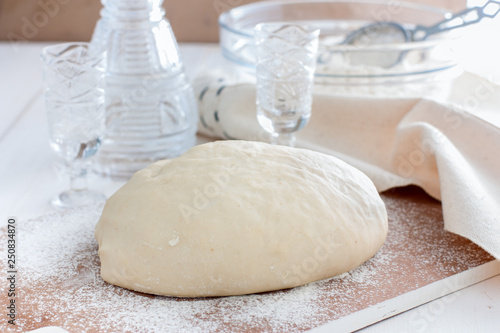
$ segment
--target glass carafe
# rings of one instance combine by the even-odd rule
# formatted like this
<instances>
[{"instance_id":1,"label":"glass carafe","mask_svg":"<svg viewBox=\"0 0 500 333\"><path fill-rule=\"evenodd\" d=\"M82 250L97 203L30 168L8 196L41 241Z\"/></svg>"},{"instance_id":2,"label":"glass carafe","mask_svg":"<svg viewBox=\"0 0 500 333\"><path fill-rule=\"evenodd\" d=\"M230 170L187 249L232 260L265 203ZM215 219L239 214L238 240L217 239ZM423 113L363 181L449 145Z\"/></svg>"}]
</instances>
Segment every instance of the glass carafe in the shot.
<instances>
[{"instance_id":1,"label":"glass carafe","mask_svg":"<svg viewBox=\"0 0 500 333\"><path fill-rule=\"evenodd\" d=\"M162 0L102 0L103 8L91 41L92 45L99 50L107 52L106 81L105 95L106 103L106 135L98 159L99 171L111 176L128 178L136 171L157 160L178 156L195 144L197 116L197 106L191 86L186 76L177 43L169 23L164 17L164 12L161 6Z\"/></svg>"}]
</instances>

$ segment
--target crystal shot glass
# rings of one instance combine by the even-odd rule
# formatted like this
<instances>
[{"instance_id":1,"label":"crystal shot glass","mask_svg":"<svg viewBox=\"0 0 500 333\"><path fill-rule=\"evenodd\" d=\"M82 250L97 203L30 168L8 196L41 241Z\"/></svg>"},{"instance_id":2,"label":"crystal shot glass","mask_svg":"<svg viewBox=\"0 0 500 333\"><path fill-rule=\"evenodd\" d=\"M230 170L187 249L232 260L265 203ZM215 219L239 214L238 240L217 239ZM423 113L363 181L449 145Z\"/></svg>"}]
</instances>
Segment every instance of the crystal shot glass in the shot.
<instances>
[{"instance_id":1,"label":"crystal shot glass","mask_svg":"<svg viewBox=\"0 0 500 333\"><path fill-rule=\"evenodd\" d=\"M294 146L295 140L295 133L304 127L308 122L311 115L312 93L318 46L319 29L314 29L304 25L284 23L262 23L255 26L256 64L256 80L257 84L256 93L257 118L260 125L271 137L271 143L290 146Z\"/></svg>"},{"instance_id":2,"label":"crystal shot glass","mask_svg":"<svg viewBox=\"0 0 500 333\"><path fill-rule=\"evenodd\" d=\"M87 189L87 174L93 156L97 153L105 133L105 98L104 93L105 71L105 53L94 53L89 43L66 43L49 46L44 48L41 53L41 57L43 68L45 92L45 101L49 131L49 140L50 146L55 153L66 165L65 171L70 179L70 189L59 194L50 201L55 207L73 207L88 204L105 199L104 195L98 192Z\"/></svg>"}]
</instances>

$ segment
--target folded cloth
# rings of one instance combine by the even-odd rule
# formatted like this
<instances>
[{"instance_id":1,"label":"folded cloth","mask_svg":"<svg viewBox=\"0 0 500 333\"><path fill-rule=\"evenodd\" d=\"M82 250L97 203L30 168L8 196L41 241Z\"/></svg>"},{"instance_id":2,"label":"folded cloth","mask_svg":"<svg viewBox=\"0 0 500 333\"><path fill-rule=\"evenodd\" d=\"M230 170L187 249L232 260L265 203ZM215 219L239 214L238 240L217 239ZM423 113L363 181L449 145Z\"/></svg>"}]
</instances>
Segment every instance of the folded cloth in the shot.
<instances>
[{"instance_id":1,"label":"folded cloth","mask_svg":"<svg viewBox=\"0 0 500 333\"><path fill-rule=\"evenodd\" d=\"M413 184L422 187L430 196L442 201L445 229L468 238L482 247L496 258L500 259L500 139L500 86L467 72L451 83L445 99L436 99L413 97L339 95L335 93L335 87L319 87L314 90L311 121L297 135L296 146L334 155L358 168L370 177L380 192L395 187ZM198 77L194 86L199 102L200 117L199 132L217 138L267 141L269 136L257 123L255 101L255 84L249 80L238 77L229 79L219 72L208 72Z\"/></svg>"}]
</instances>

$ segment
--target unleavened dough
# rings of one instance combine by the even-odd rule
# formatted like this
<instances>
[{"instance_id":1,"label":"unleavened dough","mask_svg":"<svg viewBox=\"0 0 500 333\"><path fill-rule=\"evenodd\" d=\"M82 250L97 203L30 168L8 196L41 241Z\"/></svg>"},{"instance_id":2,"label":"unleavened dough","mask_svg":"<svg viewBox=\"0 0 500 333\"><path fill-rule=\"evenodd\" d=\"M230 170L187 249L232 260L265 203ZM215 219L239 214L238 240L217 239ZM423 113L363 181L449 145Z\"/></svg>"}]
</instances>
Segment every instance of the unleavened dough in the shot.
<instances>
[{"instance_id":1,"label":"unleavened dough","mask_svg":"<svg viewBox=\"0 0 500 333\"><path fill-rule=\"evenodd\" d=\"M385 206L370 179L356 169L331 156L307 150L245 141L219 141L194 147L179 158L157 162L140 171L108 200L96 228L102 276L105 281L132 290L155 294L187 297L236 295L288 288L327 278L349 271L372 257L382 245L387 233L387 215Z\"/></svg>"}]
</instances>

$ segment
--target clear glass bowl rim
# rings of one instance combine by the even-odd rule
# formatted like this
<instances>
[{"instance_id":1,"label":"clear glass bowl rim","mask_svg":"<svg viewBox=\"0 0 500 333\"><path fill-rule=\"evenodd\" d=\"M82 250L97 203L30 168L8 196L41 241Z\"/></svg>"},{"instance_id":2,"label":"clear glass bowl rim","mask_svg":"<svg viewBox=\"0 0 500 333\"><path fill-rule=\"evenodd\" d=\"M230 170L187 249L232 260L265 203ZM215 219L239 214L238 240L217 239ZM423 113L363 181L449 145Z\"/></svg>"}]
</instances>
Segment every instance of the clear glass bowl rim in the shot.
<instances>
[{"instance_id":1,"label":"clear glass bowl rim","mask_svg":"<svg viewBox=\"0 0 500 333\"><path fill-rule=\"evenodd\" d=\"M323 0L305 1L301 0L275 1L261 1L240 6L234 8L222 13L219 17L219 27L237 35L247 38L253 38L254 34L233 28L232 25L248 13L252 13L257 10L265 11L270 8L275 7L284 7L307 3L308 5L313 6L323 4L330 4L334 3L354 5L358 4L369 5L391 5L387 1L371 0L357 0L353 1L345 0ZM411 41L403 43L393 43L364 45L361 47L357 45L340 44L328 46L328 51L337 52L392 51L406 51L429 48L444 40L441 38L430 38L430 39L419 41ZM430 12L440 15L444 18L452 13L447 9L422 4L403 1L398 1L397 5L410 9Z\"/></svg>"}]
</instances>

